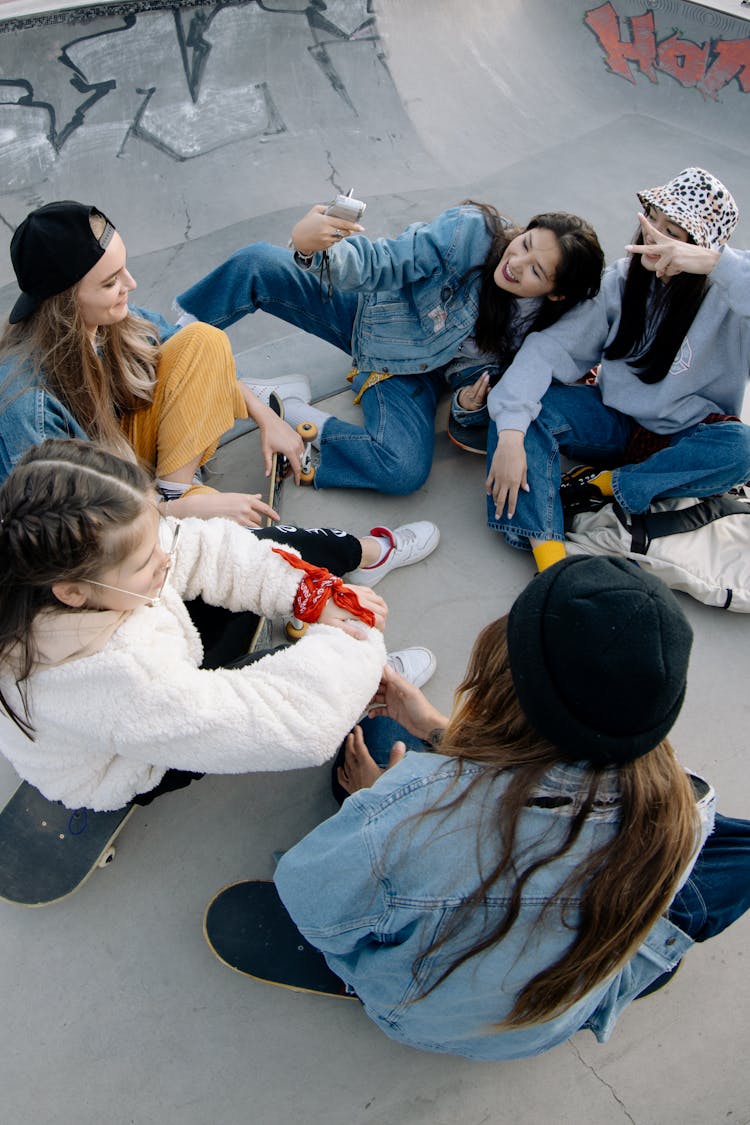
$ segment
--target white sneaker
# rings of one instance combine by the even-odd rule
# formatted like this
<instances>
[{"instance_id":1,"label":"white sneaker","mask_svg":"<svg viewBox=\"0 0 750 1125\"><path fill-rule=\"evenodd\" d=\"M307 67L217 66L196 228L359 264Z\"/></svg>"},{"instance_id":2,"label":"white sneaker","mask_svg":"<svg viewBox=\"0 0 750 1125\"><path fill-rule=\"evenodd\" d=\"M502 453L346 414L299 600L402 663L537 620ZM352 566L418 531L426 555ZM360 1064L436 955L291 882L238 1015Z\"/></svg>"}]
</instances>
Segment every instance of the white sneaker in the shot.
<instances>
[{"instance_id":1,"label":"white sneaker","mask_svg":"<svg viewBox=\"0 0 750 1125\"><path fill-rule=\"evenodd\" d=\"M264 404L268 405L271 392L275 392L282 401L289 399L297 399L307 403L311 402L312 395L311 386L306 376L302 374L291 374L286 376L281 376L273 380L257 382L248 377L244 378L240 376L241 380Z\"/></svg>"},{"instance_id":2,"label":"white sneaker","mask_svg":"<svg viewBox=\"0 0 750 1125\"><path fill-rule=\"evenodd\" d=\"M347 581L351 583L373 587L393 569L419 562L431 554L439 544L440 534L438 527L430 521L415 521L392 530L380 526L370 530L369 535L388 539L391 545L389 551L379 563L370 567L361 567L349 574Z\"/></svg>"},{"instance_id":3,"label":"white sneaker","mask_svg":"<svg viewBox=\"0 0 750 1125\"><path fill-rule=\"evenodd\" d=\"M412 647L388 653L386 663L397 672L408 680L413 686L420 687L427 683L433 675L436 669L436 659L434 655L429 649L422 647Z\"/></svg>"}]
</instances>

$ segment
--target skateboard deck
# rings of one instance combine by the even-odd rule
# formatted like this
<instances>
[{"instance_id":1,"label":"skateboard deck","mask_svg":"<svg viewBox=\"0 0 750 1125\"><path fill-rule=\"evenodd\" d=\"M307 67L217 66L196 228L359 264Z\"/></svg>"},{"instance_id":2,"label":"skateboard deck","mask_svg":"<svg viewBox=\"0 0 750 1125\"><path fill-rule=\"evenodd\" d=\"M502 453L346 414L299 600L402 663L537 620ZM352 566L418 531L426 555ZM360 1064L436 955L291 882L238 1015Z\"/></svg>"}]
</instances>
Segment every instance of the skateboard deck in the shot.
<instances>
[{"instance_id":1,"label":"skateboard deck","mask_svg":"<svg viewBox=\"0 0 750 1125\"><path fill-rule=\"evenodd\" d=\"M448 435L451 443L467 452L477 454L486 457L488 436L488 425L465 426L457 423L451 413L448 420Z\"/></svg>"},{"instance_id":2,"label":"skateboard deck","mask_svg":"<svg viewBox=\"0 0 750 1125\"><path fill-rule=\"evenodd\" d=\"M271 472L268 481L268 493L265 501L280 515L280 504L283 482L289 471L288 463L285 457L276 452L272 455ZM273 624L262 616L258 621L252 633L248 651L253 652L259 649L271 647L273 640ZM279 417L283 419L284 414L282 401L276 393L272 391L269 397L269 406ZM263 526L268 527L274 522L266 516L263 521ZM263 492L262 486L256 491Z\"/></svg>"},{"instance_id":3,"label":"skateboard deck","mask_svg":"<svg viewBox=\"0 0 750 1125\"><path fill-rule=\"evenodd\" d=\"M344 983L330 970L322 954L305 940L294 924L279 897L273 882L246 880L232 884L219 891L209 904L204 917L203 930L207 943L216 957L230 968L250 978L296 991L349 999L356 998L346 992Z\"/></svg>"},{"instance_id":4,"label":"skateboard deck","mask_svg":"<svg viewBox=\"0 0 750 1125\"><path fill-rule=\"evenodd\" d=\"M29 907L48 905L63 899L78 889L98 867L107 865L115 857L114 840L133 811L133 804L112 812L97 812L84 808L72 810L57 802L51 801L26 782L22 782L0 813L0 899Z\"/></svg>"}]
</instances>

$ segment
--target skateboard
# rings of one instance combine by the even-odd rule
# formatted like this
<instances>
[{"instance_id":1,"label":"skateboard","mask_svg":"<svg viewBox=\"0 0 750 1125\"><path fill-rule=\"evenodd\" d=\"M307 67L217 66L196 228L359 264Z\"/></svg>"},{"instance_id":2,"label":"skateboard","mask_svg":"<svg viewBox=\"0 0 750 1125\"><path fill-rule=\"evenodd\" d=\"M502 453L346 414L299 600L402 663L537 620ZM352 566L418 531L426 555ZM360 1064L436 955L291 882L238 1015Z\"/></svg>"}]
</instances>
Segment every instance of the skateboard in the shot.
<instances>
[{"instance_id":1,"label":"skateboard","mask_svg":"<svg viewBox=\"0 0 750 1125\"><path fill-rule=\"evenodd\" d=\"M454 420L453 415L449 415L448 424L448 437L453 444L464 451L486 457L488 436L488 427L487 423L471 426L461 425Z\"/></svg>"},{"instance_id":2,"label":"skateboard","mask_svg":"<svg viewBox=\"0 0 750 1125\"><path fill-rule=\"evenodd\" d=\"M79 888L97 868L107 866L115 856L114 841L134 810L134 804L112 812L98 812L84 808L72 810L57 802L49 800L27 782L22 782L0 813L0 899L20 905L32 907L48 905L65 898Z\"/></svg>"},{"instance_id":3,"label":"skateboard","mask_svg":"<svg viewBox=\"0 0 750 1125\"><path fill-rule=\"evenodd\" d=\"M208 905L204 917L203 932L210 949L221 962L241 974L256 980L295 991L355 1000L355 995L347 993L344 983L329 968L322 954L307 942L297 929L280 899L273 882L247 880L230 884L218 892Z\"/></svg>"},{"instance_id":4,"label":"skateboard","mask_svg":"<svg viewBox=\"0 0 750 1125\"><path fill-rule=\"evenodd\" d=\"M274 451L272 458L268 494L265 501L275 510L280 513L279 507L284 479L289 474L289 466L285 457ZM251 654L258 649L271 647L273 636L273 625L266 617L260 617L253 631L248 650ZM269 396L269 407L283 420L284 413L282 399L272 390ZM273 521L268 517L263 517L263 527L271 526Z\"/></svg>"},{"instance_id":5,"label":"skateboard","mask_svg":"<svg viewBox=\"0 0 750 1125\"><path fill-rule=\"evenodd\" d=\"M305 443L301 459L300 484L309 485L313 484L315 473L315 468L312 461L312 443L317 436L318 432L317 426L311 422L304 422L297 425L296 430Z\"/></svg>"},{"instance_id":6,"label":"skateboard","mask_svg":"<svg viewBox=\"0 0 750 1125\"><path fill-rule=\"evenodd\" d=\"M280 502L283 482L290 473L290 469L287 459L275 451L272 456L269 491L266 503L280 514ZM312 464L310 444L317 434L317 427L312 423L301 423L295 428L306 444L301 460L300 483L311 484L314 477L314 468ZM258 649L271 647L273 640L273 624L261 616L253 632L248 651L252 652ZM297 640L305 633L307 626L303 623L292 619L285 625L285 634L289 641ZM269 406L282 420L284 416L283 400L272 390L269 396ZM273 521L268 517L263 518L263 527L271 526Z\"/></svg>"}]
</instances>

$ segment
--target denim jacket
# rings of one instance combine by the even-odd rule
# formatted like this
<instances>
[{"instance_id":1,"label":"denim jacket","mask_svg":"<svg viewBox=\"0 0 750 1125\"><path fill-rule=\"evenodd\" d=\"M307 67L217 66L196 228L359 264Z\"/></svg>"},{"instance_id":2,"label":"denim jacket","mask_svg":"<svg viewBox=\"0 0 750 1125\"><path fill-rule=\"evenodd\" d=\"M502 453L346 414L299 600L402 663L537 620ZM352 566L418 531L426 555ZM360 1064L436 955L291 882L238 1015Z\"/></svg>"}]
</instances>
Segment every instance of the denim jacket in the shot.
<instances>
[{"instance_id":1,"label":"denim jacket","mask_svg":"<svg viewBox=\"0 0 750 1125\"><path fill-rule=\"evenodd\" d=\"M475 206L456 206L444 212L430 223L414 223L394 239L369 240L363 236L348 236L328 251L331 283L335 289L358 292L359 296L352 337L353 365L360 371L377 371L395 374L410 374L432 370L452 360L461 342L473 332L477 315L481 278L478 270L466 278L467 271L483 264L493 242L482 212ZM323 255L318 251L308 269L324 270Z\"/></svg>"},{"instance_id":2,"label":"denim jacket","mask_svg":"<svg viewBox=\"0 0 750 1125\"><path fill-rule=\"evenodd\" d=\"M456 909L478 883L477 840L485 870L496 848L495 808L508 783L509 773L492 774L479 763L466 762L458 779L456 761L441 755L411 752L372 786L349 797L338 814L322 824L282 857L274 877L281 897L303 935L324 953L331 968L357 993L370 1017L390 1037L420 1049L454 1053L481 1060L506 1059L542 1053L586 1026L605 1042L621 1010L658 976L674 968L693 941L665 917L659 919L631 962L560 1015L535 1026L501 1031L492 1026L508 1015L523 985L560 958L572 939L555 903L540 922L542 911L577 864L612 836L619 815L615 772L608 777L608 785L569 853L538 870L525 885L518 919L501 942L464 963L426 997L416 1000L447 962L442 950L419 962L419 955L444 932ZM581 766L557 765L547 774L520 820L516 854L525 862L554 850L581 795ZM504 915L512 880L501 879L464 926L460 942L470 944ZM448 801L462 794L477 776L487 772L469 798L448 811L421 817L449 788ZM701 847L713 822L714 793L709 786L700 803ZM572 898L565 903L565 923L575 925L577 904Z\"/></svg>"},{"instance_id":3,"label":"denim jacket","mask_svg":"<svg viewBox=\"0 0 750 1125\"><path fill-rule=\"evenodd\" d=\"M30 361L8 357L0 365L0 481L6 478L26 451L33 445L39 444L47 438L72 438L87 439L87 435L67 408L45 388L44 383ZM169 323L159 314L132 306L131 312L151 322L155 326L157 339L163 343L180 328Z\"/></svg>"}]
</instances>

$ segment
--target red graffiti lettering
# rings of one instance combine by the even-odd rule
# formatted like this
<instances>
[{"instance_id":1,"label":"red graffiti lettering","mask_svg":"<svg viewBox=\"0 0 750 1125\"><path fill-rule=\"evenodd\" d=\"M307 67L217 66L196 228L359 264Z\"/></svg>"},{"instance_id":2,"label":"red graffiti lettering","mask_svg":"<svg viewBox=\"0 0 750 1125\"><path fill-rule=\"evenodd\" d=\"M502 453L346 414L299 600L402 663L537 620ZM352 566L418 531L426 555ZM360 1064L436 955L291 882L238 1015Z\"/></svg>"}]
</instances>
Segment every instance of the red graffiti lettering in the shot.
<instances>
[{"instance_id":1,"label":"red graffiti lettering","mask_svg":"<svg viewBox=\"0 0 750 1125\"><path fill-rule=\"evenodd\" d=\"M659 72L667 74L683 86L699 89L703 94L716 99L718 92L735 79L743 92L750 92L750 38L738 40L714 40L700 44L681 38L676 32L657 43L653 12L648 12L640 16L626 17L624 23L629 27L630 39L621 38L620 21L612 2L608 2L585 13L584 22L593 31L605 53L606 62L612 72L635 84L635 79L631 66L635 64L651 83L657 83Z\"/></svg>"},{"instance_id":2,"label":"red graffiti lettering","mask_svg":"<svg viewBox=\"0 0 750 1125\"><path fill-rule=\"evenodd\" d=\"M626 41L621 39L618 16L611 2L607 2L599 8L587 11L583 20L592 30L605 50L607 63L613 72L635 84L629 63L636 63L644 75L653 83L658 82L655 70L656 58L656 42L654 17L652 12L627 20L631 28L632 40Z\"/></svg>"},{"instance_id":3,"label":"red graffiti lettering","mask_svg":"<svg viewBox=\"0 0 750 1125\"><path fill-rule=\"evenodd\" d=\"M712 97L716 97L718 91L736 78L741 90L746 93L750 91L750 39L730 41L717 41L714 45L715 60L706 73L703 89Z\"/></svg>"},{"instance_id":4,"label":"red graffiti lettering","mask_svg":"<svg viewBox=\"0 0 750 1125\"><path fill-rule=\"evenodd\" d=\"M675 34L660 43L658 48L657 61L658 68L673 77L684 87L693 87L698 86L705 74L710 48L708 44L701 46L683 40Z\"/></svg>"}]
</instances>

